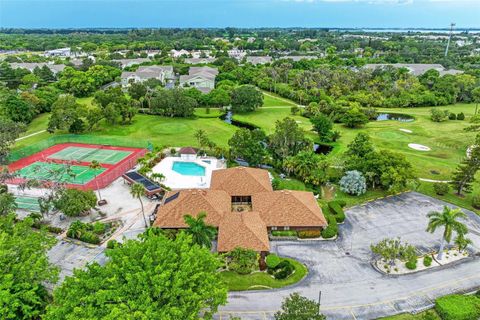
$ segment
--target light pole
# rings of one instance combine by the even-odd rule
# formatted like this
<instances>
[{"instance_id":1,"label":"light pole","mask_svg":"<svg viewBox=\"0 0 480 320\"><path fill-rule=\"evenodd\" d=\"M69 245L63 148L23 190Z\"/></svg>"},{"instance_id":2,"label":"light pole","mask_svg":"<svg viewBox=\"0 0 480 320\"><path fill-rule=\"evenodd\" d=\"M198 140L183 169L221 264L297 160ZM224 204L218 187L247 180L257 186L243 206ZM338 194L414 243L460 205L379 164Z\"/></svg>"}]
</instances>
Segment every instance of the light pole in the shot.
<instances>
[{"instance_id":1,"label":"light pole","mask_svg":"<svg viewBox=\"0 0 480 320\"><path fill-rule=\"evenodd\" d=\"M456 24L452 22L450 25L450 31L445 52L445 57L447 57L449 49L449 47L453 31L454 28Z\"/></svg>"},{"instance_id":2,"label":"light pole","mask_svg":"<svg viewBox=\"0 0 480 320\"><path fill-rule=\"evenodd\" d=\"M320 315L320 310L321 300L322 292L323 291L319 290L318 303L318 315Z\"/></svg>"}]
</instances>

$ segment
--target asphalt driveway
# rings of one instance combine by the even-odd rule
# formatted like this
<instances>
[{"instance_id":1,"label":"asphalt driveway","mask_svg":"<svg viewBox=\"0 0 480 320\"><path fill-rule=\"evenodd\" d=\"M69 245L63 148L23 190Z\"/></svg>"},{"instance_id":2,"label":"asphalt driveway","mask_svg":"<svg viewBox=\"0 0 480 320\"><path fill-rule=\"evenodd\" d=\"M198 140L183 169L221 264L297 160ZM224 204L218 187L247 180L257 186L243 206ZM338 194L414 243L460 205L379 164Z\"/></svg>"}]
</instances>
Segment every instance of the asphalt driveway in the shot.
<instances>
[{"instance_id":1,"label":"asphalt driveway","mask_svg":"<svg viewBox=\"0 0 480 320\"><path fill-rule=\"evenodd\" d=\"M332 319L372 319L402 312L419 311L431 306L436 297L455 292L470 291L480 286L480 259L476 257L459 263L413 274L396 277L381 274L372 268L370 263L372 256L369 245L385 238L398 237L416 246L421 252L430 252L439 246L441 231L432 234L425 232L428 220L426 216L429 211L442 209L444 202L414 192L410 192L354 207L347 211L347 220L340 228L340 237L335 241L280 241L272 242L272 250L282 256L292 257L305 263L309 269L309 275L297 285L282 289L263 291L235 292L230 294L227 306L223 307L216 318L227 319L231 316L238 316L244 319L271 319L275 311L279 309L283 298L294 292L298 292L307 297L317 300L321 290L321 300L322 312ZM477 253L480 249L480 217L471 212L465 211L468 216L467 222L470 232L468 237L474 242L470 249Z\"/></svg>"}]
</instances>

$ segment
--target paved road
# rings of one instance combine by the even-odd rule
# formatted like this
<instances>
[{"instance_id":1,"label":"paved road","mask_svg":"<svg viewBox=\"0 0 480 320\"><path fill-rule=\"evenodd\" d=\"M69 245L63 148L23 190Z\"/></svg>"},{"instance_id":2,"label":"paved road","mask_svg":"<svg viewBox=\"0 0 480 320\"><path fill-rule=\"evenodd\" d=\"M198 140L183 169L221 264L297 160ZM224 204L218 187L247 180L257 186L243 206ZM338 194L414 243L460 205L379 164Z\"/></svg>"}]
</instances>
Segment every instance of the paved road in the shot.
<instances>
[{"instance_id":1,"label":"paved road","mask_svg":"<svg viewBox=\"0 0 480 320\"><path fill-rule=\"evenodd\" d=\"M426 215L429 211L442 209L444 202L416 193L406 193L401 195L371 202L361 206L354 207L347 211L347 221L340 227L342 235L335 241L318 241L300 242L294 241L274 242L272 246L274 251L281 255L296 258L308 266L310 273L303 281L292 287L281 289L265 291L235 292L230 294L228 305L222 308L216 319L228 319L232 316L238 316L242 319L271 319L275 311L279 309L283 298L295 291L317 301L320 289L322 293L321 303L323 312L331 319L373 319L383 316L431 307L436 297L455 292L467 291L480 286L480 258L476 257L456 264L436 269L398 277L383 275L373 269L370 264L371 255L369 245L384 238L400 236L404 240L418 247L422 252L429 252L438 246L441 233L430 234L425 232L427 221ZM480 218L471 212L467 212L469 217L467 223L471 232L469 236L474 243L471 249L477 253L480 249Z\"/></svg>"}]
</instances>

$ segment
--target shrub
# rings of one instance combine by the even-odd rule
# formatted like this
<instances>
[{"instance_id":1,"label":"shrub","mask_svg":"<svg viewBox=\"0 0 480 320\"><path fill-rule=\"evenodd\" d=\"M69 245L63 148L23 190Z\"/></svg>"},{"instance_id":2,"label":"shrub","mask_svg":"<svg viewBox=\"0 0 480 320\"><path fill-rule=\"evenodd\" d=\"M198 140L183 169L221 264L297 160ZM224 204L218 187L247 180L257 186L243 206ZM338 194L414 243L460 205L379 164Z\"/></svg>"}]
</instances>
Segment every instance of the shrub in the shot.
<instances>
[{"instance_id":1,"label":"shrub","mask_svg":"<svg viewBox=\"0 0 480 320\"><path fill-rule=\"evenodd\" d=\"M282 260L276 267L273 272L273 275L275 279L279 280L284 279L291 275L292 274L294 270L294 266L287 260Z\"/></svg>"},{"instance_id":2,"label":"shrub","mask_svg":"<svg viewBox=\"0 0 480 320\"><path fill-rule=\"evenodd\" d=\"M355 170L351 171L347 171L341 179L339 183L341 191L351 195L363 195L366 191L366 180L361 172Z\"/></svg>"},{"instance_id":3,"label":"shrub","mask_svg":"<svg viewBox=\"0 0 480 320\"><path fill-rule=\"evenodd\" d=\"M405 265L407 268L407 269L411 270L415 270L417 268L416 261L417 260L412 260L408 261Z\"/></svg>"},{"instance_id":4,"label":"shrub","mask_svg":"<svg viewBox=\"0 0 480 320\"><path fill-rule=\"evenodd\" d=\"M337 235L337 231L336 228L330 226L326 226L328 227L321 231L321 234L322 238L327 239L329 239L335 237Z\"/></svg>"},{"instance_id":5,"label":"shrub","mask_svg":"<svg viewBox=\"0 0 480 320\"><path fill-rule=\"evenodd\" d=\"M113 239L107 242L107 249L112 249L116 248L120 244L117 240Z\"/></svg>"},{"instance_id":6,"label":"shrub","mask_svg":"<svg viewBox=\"0 0 480 320\"><path fill-rule=\"evenodd\" d=\"M456 114L454 113L450 113L448 117L450 121L451 120L456 120L457 118Z\"/></svg>"},{"instance_id":7,"label":"shrub","mask_svg":"<svg viewBox=\"0 0 480 320\"><path fill-rule=\"evenodd\" d=\"M478 209L480 208L480 194L477 194L472 197L472 206Z\"/></svg>"},{"instance_id":8,"label":"shrub","mask_svg":"<svg viewBox=\"0 0 480 320\"><path fill-rule=\"evenodd\" d=\"M303 230L297 232L299 238L304 239L313 238L317 238L321 236L321 231L319 230Z\"/></svg>"},{"instance_id":9,"label":"shrub","mask_svg":"<svg viewBox=\"0 0 480 320\"><path fill-rule=\"evenodd\" d=\"M274 178L271 182L273 190L279 190L280 188L280 180L278 178Z\"/></svg>"},{"instance_id":10,"label":"shrub","mask_svg":"<svg viewBox=\"0 0 480 320\"><path fill-rule=\"evenodd\" d=\"M425 256L423 259L423 263L425 267L427 267L431 266L432 262L432 260L433 260L431 256Z\"/></svg>"},{"instance_id":11,"label":"shrub","mask_svg":"<svg viewBox=\"0 0 480 320\"><path fill-rule=\"evenodd\" d=\"M84 242L94 244L98 244L100 243L100 239L98 235L90 231L85 231L78 239Z\"/></svg>"},{"instance_id":12,"label":"shrub","mask_svg":"<svg viewBox=\"0 0 480 320\"><path fill-rule=\"evenodd\" d=\"M95 222L92 226L93 226L92 230L94 234L101 235L105 233L107 225L103 223L99 222Z\"/></svg>"},{"instance_id":13,"label":"shrub","mask_svg":"<svg viewBox=\"0 0 480 320\"><path fill-rule=\"evenodd\" d=\"M170 151L170 153L172 156L176 154L177 152L175 148L171 148Z\"/></svg>"},{"instance_id":14,"label":"shrub","mask_svg":"<svg viewBox=\"0 0 480 320\"><path fill-rule=\"evenodd\" d=\"M459 113L458 112L456 119L459 120L464 120L465 118L465 116L463 112Z\"/></svg>"},{"instance_id":15,"label":"shrub","mask_svg":"<svg viewBox=\"0 0 480 320\"><path fill-rule=\"evenodd\" d=\"M269 269L273 269L277 267L280 264L281 260L277 255L273 254L269 254L266 258L266 264Z\"/></svg>"},{"instance_id":16,"label":"shrub","mask_svg":"<svg viewBox=\"0 0 480 320\"><path fill-rule=\"evenodd\" d=\"M480 316L480 299L475 296L449 295L437 299L435 304L435 308L438 313L443 320L463 320L478 319Z\"/></svg>"},{"instance_id":17,"label":"shrub","mask_svg":"<svg viewBox=\"0 0 480 320\"><path fill-rule=\"evenodd\" d=\"M271 232L272 236L287 237L297 237L297 232L294 230L274 230L272 231Z\"/></svg>"},{"instance_id":18,"label":"shrub","mask_svg":"<svg viewBox=\"0 0 480 320\"><path fill-rule=\"evenodd\" d=\"M257 253L250 249L236 248L228 254L230 260L228 264L229 269L240 274L249 274L254 271L257 267Z\"/></svg>"},{"instance_id":19,"label":"shrub","mask_svg":"<svg viewBox=\"0 0 480 320\"><path fill-rule=\"evenodd\" d=\"M334 200L330 202L338 203L339 206L343 208L346 206L347 202L345 200L341 199L339 200Z\"/></svg>"},{"instance_id":20,"label":"shrub","mask_svg":"<svg viewBox=\"0 0 480 320\"><path fill-rule=\"evenodd\" d=\"M342 208L339 203L335 201L332 201L328 203L328 206L331 211L334 215L337 222L338 223L342 223L345 219L345 214Z\"/></svg>"},{"instance_id":21,"label":"shrub","mask_svg":"<svg viewBox=\"0 0 480 320\"><path fill-rule=\"evenodd\" d=\"M88 212L96 206L97 198L92 190L85 191L74 189L65 189L58 192L58 198L54 202L54 207L68 216L78 216L83 213Z\"/></svg>"},{"instance_id":22,"label":"shrub","mask_svg":"<svg viewBox=\"0 0 480 320\"><path fill-rule=\"evenodd\" d=\"M450 113L448 110L442 110L444 111L434 108L433 108L430 110L431 114L431 120L435 122L440 122L445 121L448 117Z\"/></svg>"},{"instance_id":23,"label":"shrub","mask_svg":"<svg viewBox=\"0 0 480 320\"><path fill-rule=\"evenodd\" d=\"M446 183L442 183L436 182L438 183L434 183L433 188L436 194L442 196L448 193L449 191L449 185Z\"/></svg>"}]
</instances>

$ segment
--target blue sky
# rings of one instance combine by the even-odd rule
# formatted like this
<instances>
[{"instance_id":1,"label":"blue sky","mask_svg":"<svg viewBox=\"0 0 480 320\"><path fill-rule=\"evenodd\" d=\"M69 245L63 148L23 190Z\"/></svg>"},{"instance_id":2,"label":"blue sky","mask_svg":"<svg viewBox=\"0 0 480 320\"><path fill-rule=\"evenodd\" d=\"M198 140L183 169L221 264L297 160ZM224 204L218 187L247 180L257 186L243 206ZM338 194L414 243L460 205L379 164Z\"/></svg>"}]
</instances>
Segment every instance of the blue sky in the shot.
<instances>
[{"instance_id":1,"label":"blue sky","mask_svg":"<svg viewBox=\"0 0 480 320\"><path fill-rule=\"evenodd\" d=\"M224 27L228 26L243 27L407 27L447 27L453 21L460 27L480 27L480 0L0 0L0 27L51 28L110 27Z\"/></svg>"}]
</instances>

